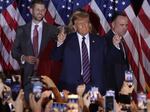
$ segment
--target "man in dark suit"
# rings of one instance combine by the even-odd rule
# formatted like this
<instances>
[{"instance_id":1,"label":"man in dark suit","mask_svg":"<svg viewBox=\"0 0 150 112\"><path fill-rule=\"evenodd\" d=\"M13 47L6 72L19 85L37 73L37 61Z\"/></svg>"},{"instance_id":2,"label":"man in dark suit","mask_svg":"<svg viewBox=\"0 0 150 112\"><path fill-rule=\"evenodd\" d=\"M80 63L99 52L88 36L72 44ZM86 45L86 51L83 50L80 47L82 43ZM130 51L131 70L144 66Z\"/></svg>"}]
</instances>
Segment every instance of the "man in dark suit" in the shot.
<instances>
[{"instance_id":1,"label":"man in dark suit","mask_svg":"<svg viewBox=\"0 0 150 112\"><path fill-rule=\"evenodd\" d=\"M127 16L123 13L115 13L112 22L112 28L105 36L105 37L107 44L107 53L108 51L107 58L107 79L108 89L116 90L115 91L117 96L116 97L118 96L118 92L120 91L122 85L125 78L125 70L129 70L128 60L127 59L123 37L127 31L128 25L128 20Z\"/></svg>"},{"instance_id":2,"label":"man in dark suit","mask_svg":"<svg viewBox=\"0 0 150 112\"><path fill-rule=\"evenodd\" d=\"M44 17L46 12L46 8L44 2L41 0L34 0L32 3L32 5L30 11L32 15L32 20L31 22L26 24L26 25L21 26L17 29L16 38L14 42L13 48L12 51L12 55L20 64L23 69L23 75L22 80L23 78L23 84L25 92L25 94L29 92L30 86L30 82L29 77L31 77L34 73L38 74L38 65L40 60L40 56L42 55L44 49L47 45L50 40L54 40L55 37L57 37L58 31L57 27L50 25L49 25L43 21L43 17Z\"/></svg>"},{"instance_id":3,"label":"man in dark suit","mask_svg":"<svg viewBox=\"0 0 150 112\"><path fill-rule=\"evenodd\" d=\"M68 90L71 92L75 93L76 91L76 87L80 84L81 84L85 83L87 88L86 90L90 90L90 87L94 86L98 87L100 92L103 94L105 93L105 77L104 79L105 74L104 70L105 56L105 43L104 39L94 34L90 33L91 31L91 26L88 13L81 11L82 12L75 13L72 18L73 28L74 26L75 32L71 33L64 38L59 38L58 36L57 46L52 53L52 58L58 60L58 59L63 61L62 72L60 78L60 80L58 86L60 90ZM85 45L86 46L86 50L82 47ZM85 44L82 44L84 40ZM60 36L63 37L65 36ZM84 53L86 52L87 54Z\"/></svg>"}]
</instances>

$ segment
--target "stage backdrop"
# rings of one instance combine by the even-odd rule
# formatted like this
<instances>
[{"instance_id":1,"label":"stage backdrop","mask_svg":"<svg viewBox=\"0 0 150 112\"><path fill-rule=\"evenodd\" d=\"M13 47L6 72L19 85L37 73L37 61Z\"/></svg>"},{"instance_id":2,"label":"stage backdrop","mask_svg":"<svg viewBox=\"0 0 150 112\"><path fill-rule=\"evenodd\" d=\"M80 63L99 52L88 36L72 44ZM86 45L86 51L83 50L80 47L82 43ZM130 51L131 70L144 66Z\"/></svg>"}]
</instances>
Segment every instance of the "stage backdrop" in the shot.
<instances>
[{"instance_id":1,"label":"stage backdrop","mask_svg":"<svg viewBox=\"0 0 150 112\"><path fill-rule=\"evenodd\" d=\"M110 21L114 11L124 11L129 18L129 26L127 34L124 38L128 49L128 56L131 67L134 73L135 79L135 84L137 84L137 90L149 90L150 84L150 26L150 0L131 0L133 1L127 0L45 0L46 6L47 4L48 10L45 19L49 24L66 25L68 22L68 20L72 13L74 11L81 8L86 10L90 14L93 25L100 35L105 34L110 28ZM18 70L19 66L17 62L12 58L11 54L11 50L15 37L16 33L16 29L19 25L23 25L31 20L31 15L29 11L31 0L0 0L0 71L6 71L6 72ZM42 74L47 74L55 80L57 81L60 71L60 63L52 61L48 59L48 55L52 46L47 46L43 55L42 61L40 62L42 66L41 71Z\"/></svg>"}]
</instances>

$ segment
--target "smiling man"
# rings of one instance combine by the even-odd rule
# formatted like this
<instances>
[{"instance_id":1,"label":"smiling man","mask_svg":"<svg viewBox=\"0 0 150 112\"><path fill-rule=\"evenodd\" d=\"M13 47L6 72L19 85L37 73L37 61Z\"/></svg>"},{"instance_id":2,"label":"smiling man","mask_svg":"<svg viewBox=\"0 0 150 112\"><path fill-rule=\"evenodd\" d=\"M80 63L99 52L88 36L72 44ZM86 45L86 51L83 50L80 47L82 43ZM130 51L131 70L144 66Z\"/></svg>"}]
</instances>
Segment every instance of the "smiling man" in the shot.
<instances>
[{"instance_id":1,"label":"smiling man","mask_svg":"<svg viewBox=\"0 0 150 112\"><path fill-rule=\"evenodd\" d=\"M34 74L38 74L38 67L41 55L44 49L48 44L48 43L50 40L54 40L55 37L57 37L58 31L57 27L48 24L43 21L46 11L46 8L44 2L41 0L33 0L30 11L32 15L32 21L22 26L18 27L16 35L16 39L15 39L12 51L12 55L20 64L23 69L23 75L22 80L23 78L23 83L26 99L28 98L28 94L30 90L30 82L29 77L30 77Z\"/></svg>"},{"instance_id":2,"label":"smiling man","mask_svg":"<svg viewBox=\"0 0 150 112\"><path fill-rule=\"evenodd\" d=\"M71 92L76 93L76 88L79 84L83 84L83 82L86 86L86 90L88 90L93 86L94 86L98 87L100 92L103 94L105 93L105 83L104 79L105 73L104 69L105 57L105 42L103 38L101 38L97 35L91 33L92 27L91 29L91 24L90 22L88 13L84 12L85 11L80 11L80 12L73 14L72 20L73 26L75 32L67 35L66 38L59 38L58 36L57 46L54 50L52 54L53 58L58 60L62 60L63 62L63 67L61 75L58 86L60 90L68 90Z\"/></svg>"}]
</instances>

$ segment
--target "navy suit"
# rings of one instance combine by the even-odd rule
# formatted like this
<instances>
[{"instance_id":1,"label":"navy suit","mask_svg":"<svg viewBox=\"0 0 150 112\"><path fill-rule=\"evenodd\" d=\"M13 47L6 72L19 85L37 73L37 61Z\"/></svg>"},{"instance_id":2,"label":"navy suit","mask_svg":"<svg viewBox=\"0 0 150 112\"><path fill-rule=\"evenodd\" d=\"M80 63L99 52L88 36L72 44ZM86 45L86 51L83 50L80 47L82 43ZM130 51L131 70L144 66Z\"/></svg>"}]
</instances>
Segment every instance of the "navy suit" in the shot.
<instances>
[{"instance_id":1,"label":"navy suit","mask_svg":"<svg viewBox=\"0 0 150 112\"><path fill-rule=\"evenodd\" d=\"M80 84L84 84L83 79L81 75L81 60L79 44L78 40L77 33L70 33L66 38L65 42L60 46L55 48L52 54L52 58L55 59L64 61L63 62L63 67L61 75L58 86L60 90L65 89L70 91L74 93L76 92L76 87ZM105 65L104 67L105 61L105 40L96 35L90 34L89 33L90 45L90 56L91 74L91 82L90 82L85 86L87 86L87 90L92 86L100 87L99 88L100 91L103 95L105 92Z\"/></svg>"},{"instance_id":2,"label":"navy suit","mask_svg":"<svg viewBox=\"0 0 150 112\"><path fill-rule=\"evenodd\" d=\"M110 89L115 90L116 94L117 95L120 90L122 85L125 78L124 73L125 75L125 70L128 70L129 68L128 62L127 58L124 58L124 54L122 50L120 50L113 45L112 39L114 35L114 34L111 29L105 36L106 41L107 45L107 88Z\"/></svg>"}]
</instances>

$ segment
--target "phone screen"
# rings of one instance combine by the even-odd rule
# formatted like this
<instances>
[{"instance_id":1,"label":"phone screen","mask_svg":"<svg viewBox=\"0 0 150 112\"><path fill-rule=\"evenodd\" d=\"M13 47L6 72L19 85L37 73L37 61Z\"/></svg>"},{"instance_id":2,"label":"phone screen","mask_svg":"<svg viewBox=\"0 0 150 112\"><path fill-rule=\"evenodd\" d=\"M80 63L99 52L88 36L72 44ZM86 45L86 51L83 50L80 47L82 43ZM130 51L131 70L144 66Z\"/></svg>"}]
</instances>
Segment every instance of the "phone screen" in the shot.
<instances>
[{"instance_id":1,"label":"phone screen","mask_svg":"<svg viewBox=\"0 0 150 112\"><path fill-rule=\"evenodd\" d=\"M15 100L17 97L21 88L21 86L19 82L14 82L11 87L12 93L12 98Z\"/></svg>"},{"instance_id":2,"label":"phone screen","mask_svg":"<svg viewBox=\"0 0 150 112\"><path fill-rule=\"evenodd\" d=\"M132 87L133 83L133 75L132 71L125 71L125 81L128 82L128 86L131 87Z\"/></svg>"},{"instance_id":3,"label":"phone screen","mask_svg":"<svg viewBox=\"0 0 150 112\"><path fill-rule=\"evenodd\" d=\"M99 92L97 87L92 87L90 91L90 93L91 103L95 103L97 101L97 97Z\"/></svg>"},{"instance_id":4,"label":"phone screen","mask_svg":"<svg viewBox=\"0 0 150 112\"><path fill-rule=\"evenodd\" d=\"M12 83L12 79L8 78L4 81L5 84L10 87Z\"/></svg>"},{"instance_id":5,"label":"phone screen","mask_svg":"<svg viewBox=\"0 0 150 112\"><path fill-rule=\"evenodd\" d=\"M131 71L125 71L125 81L129 82L133 82L133 75Z\"/></svg>"},{"instance_id":6,"label":"phone screen","mask_svg":"<svg viewBox=\"0 0 150 112\"><path fill-rule=\"evenodd\" d=\"M105 96L105 110L106 112L111 111L115 110L114 109L114 97L112 96Z\"/></svg>"},{"instance_id":7,"label":"phone screen","mask_svg":"<svg viewBox=\"0 0 150 112\"><path fill-rule=\"evenodd\" d=\"M21 84L16 80L17 81L13 81L12 78L7 78L4 82L5 84L11 88L11 93L10 92L4 92L4 96L6 99L9 95L10 97L10 93L11 95L11 96L13 99L14 101L16 99L21 88Z\"/></svg>"},{"instance_id":8,"label":"phone screen","mask_svg":"<svg viewBox=\"0 0 150 112\"><path fill-rule=\"evenodd\" d=\"M38 81L36 81L33 83L33 87L32 91L35 96L36 100L38 100L41 96L42 91L43 87L42 84L43 86L42 82Z\"/></svg>"}]
</instances>

